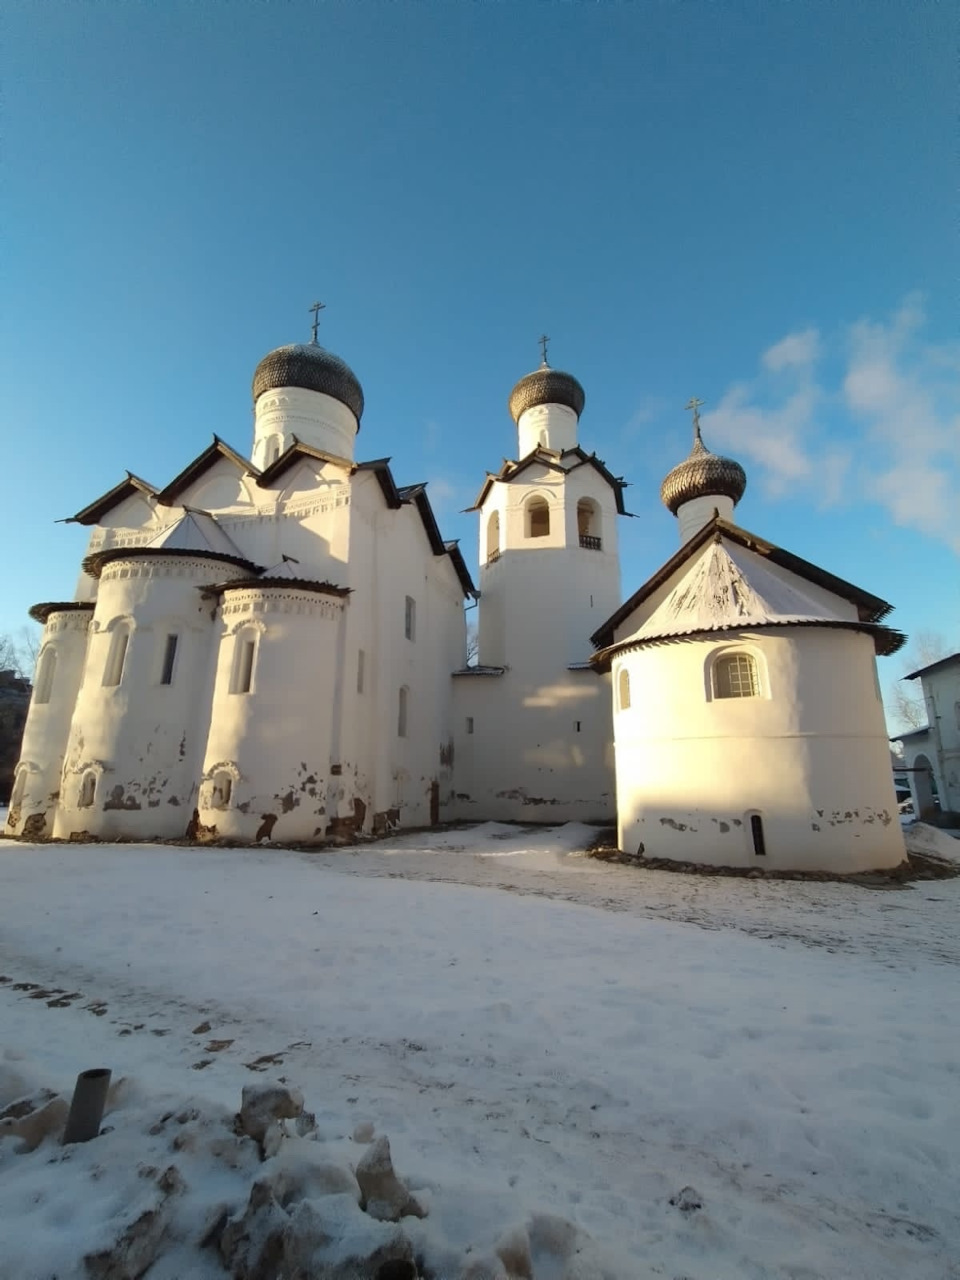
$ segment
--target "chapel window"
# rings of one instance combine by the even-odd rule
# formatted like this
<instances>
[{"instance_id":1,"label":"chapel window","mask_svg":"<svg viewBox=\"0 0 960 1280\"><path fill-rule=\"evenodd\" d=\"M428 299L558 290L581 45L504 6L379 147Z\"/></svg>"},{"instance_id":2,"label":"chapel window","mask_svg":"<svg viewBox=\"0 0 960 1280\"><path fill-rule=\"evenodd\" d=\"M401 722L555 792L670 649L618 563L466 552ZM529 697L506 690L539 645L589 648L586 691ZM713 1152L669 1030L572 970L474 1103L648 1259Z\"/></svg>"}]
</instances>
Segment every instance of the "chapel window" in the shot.
<instances>
[{"instance_id":1,"label":"chapel window","mask_svg":"<svg viewBox=\"0 0 960 1280\"><path fill-rule=\"evenodd\" d=\"M619 709L622 711L628 709L631 704L629 671L625 668L621 668L618 677L618 695Z\"/></svg>"},{"instance_id":2,"label":"chapel window","mask_svg":"<svg viewBox=\"0 0 960 1280\"><path fill-rule=\"evenodd\" d=\"M408 723L408 712L409 690L407 686L402 686L399 691L398 708L398 736L403 738L407 737Z\"/></svg>"},{"instance_id":3,"label":"chapel window","mask_svg":"<svg viewBox=\"0 0 960 1280\"><path fill-rule=\"evenodd\" d=\"M78 796L78 808L88 808L93 806L95 797L97 778L96 773L92 770L88 770L82 775Z\"/></svg>"},{"instance_id":4,"label":"chapel window","mask_svg":"<svg viewBox=\"0 0 960 1280\"><path fill-rule=\"evenodd\" d=\"M47 647L42 653L38 664L35 690L34 695L34 702L41 705L50 702L56 669L57 658L56 651L53 647Z\"/></svg>"},{"instance_id":5,"label":"chapel window","mask_svg":"<svg viewBox=\"0 0 960 1280\"><path fill-rule=\"evenodd\" d=\"M765 837L762 818L759 813L754 813L750 815L750 826L754 852L756 856L766 856Z\"/></svg>"},{"instance_id":6,"label":"chapel window","mask_svg":"<svg viewBox=\"0 0 960 1280\"><path fill-rule=\"evenodd\" d=\"M128 625L122 623L113 630L110 648L102 682L104 687L115 687L121 685L129 643L130 629Z\"/></svg>"},{"instance_id":7,"label":"chapel window","mask_svg":"<svg viewBox=\"0 0 960 1280\"><path fill-rule=\"evenodd\" d=\"M251 692L252 688L257 645L256 632L242 631L236 634L235 642L233 667L230 691L235 694L245 694Z\"/></svg>"},{"instance_id":8,"label":"chapel window","mask_svg":"<svg viewBox=\"0 0 960 1280\"><path fill-rule=\"evenodd\" d=\"M534 497L527 503L526 512L526 536L530 538L545 537L550 535L550 511L546 500L541 497Z\"/></svg>"},{"instance_id":9,"label":"chapel window","mask_svg":"<svg viewBox=\"0 0 960 1280\"><path fill-rule=\"evenodd\" d=\"M179 637L175 634L168 634L165 639L160 680L160 685L172 685Z\"/></svg>"},{"instance_id":10,"label":"chapel window","mask_svg":"<svg viewBox=\"0 0 960 1280\"><path fill-rule=\"evenodd\" d=\"M415 638L416 624L416 602L413 597L407 596L405 600L405 637L412 642Z\"/></svg>"},{"instance_id":11,"label":"chapel window","mask_svg":"<svg viewBox=\"0 0 960 1280\"><path fill-rule=\"evenodd\" d=\"M714 664L714 693L717 698L740 698L759 697L760 691L757 664L751 655L743 653L723 655Z\"/></svg>"}]
</instances>

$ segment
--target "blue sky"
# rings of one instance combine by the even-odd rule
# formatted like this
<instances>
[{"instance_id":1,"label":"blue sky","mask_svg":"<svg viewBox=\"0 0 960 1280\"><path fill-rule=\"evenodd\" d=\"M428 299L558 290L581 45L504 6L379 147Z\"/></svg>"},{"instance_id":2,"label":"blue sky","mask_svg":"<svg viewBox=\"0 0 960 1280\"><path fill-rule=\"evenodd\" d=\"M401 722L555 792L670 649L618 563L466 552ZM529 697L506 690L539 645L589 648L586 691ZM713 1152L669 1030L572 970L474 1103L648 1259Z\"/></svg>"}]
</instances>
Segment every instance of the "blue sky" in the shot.
<instances>
[{"instance_id":1,"label":"blue sky","mask_svg":"<svg viewBox=\"0 0 960 1280\"><path fill-rule=\"evenodd\" d=\"M957 339L955 12L940 2L651 3L639 4L6 4L4 18L3 199L4 530L9 554L0 631L17 631L33 601L71 597L85 531L56 524L132 471L162 485L217 434L245 452L251 440L250 375L270 347L309 336L308 304L323 299L322 341L349 360L368 399L357 456L391 456L398 483L427 480L442 527L476 563L476 517L463 515L487 471L517 451L506 399L515 380L537 364L539 333L551 334L551 362L576 374L588 393L580 440L632 483L622 534L623 592L633 591L676 547L676 524L658 502L659 480L689 449L688 397L703 397L705 440L743 462L750 483L737 515L744 526L892 601L902 630L935 630L959 648L960 344ZM901 673L897 657L883 665L886 682Z\"/></svg>"}]
</instances>

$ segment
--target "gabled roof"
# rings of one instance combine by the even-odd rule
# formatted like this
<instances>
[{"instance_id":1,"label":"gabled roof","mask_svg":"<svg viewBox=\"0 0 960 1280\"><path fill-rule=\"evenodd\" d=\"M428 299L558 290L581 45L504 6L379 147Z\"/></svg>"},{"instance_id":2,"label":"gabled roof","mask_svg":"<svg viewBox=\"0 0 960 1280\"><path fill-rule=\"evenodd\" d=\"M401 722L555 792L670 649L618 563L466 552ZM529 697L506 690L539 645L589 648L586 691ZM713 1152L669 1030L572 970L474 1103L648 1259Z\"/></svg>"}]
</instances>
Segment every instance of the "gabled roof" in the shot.
<instances>
[{"instance_id":1,"label":"gabled roof","mask_svg":"<svg viewBox=\"0 0 960 1280\"><path fill-rule=\"evenodd\" d=\"M76 522L85 525L97 524L102 516L128 498L138 493L142 494L148 498L156 498L159 492L150 484L128 471L124 480L92 503L64 521L66 523Z\"/></svg>"},{"instance_id":2,"label":"gabled roof","mask_svg":"<svg viewBox=\"0 0 960 1280\"><path fill-rule=\"evenodd\" d=\"M623 491L627 484L622 477L615 477L594 453L589 454L579 447L559 452L538 446L521 460L515 461L505 459L499 473L488 473L475 503L467 511L480 510L494 482L509 483L529 467L537 464L568 474L583 465L592 466L614 490L618 514L628 515L623 503Z\"/></svg>"},{"instance_id":3,"label":"gabled roof","mask_svg":"<svg viewBox=\"0 0 960 1280\"><path fill-rule=\"evenodd\" d=\"M191 484L219 461L224 458L234 463L242 473L258 477L260 473L258 468L214 434L212 443L164 488L157 496L157 501L163 505L174 505L177 499Z\"/></svg>"},{"instance_id":4,"label":"gabled roof","mask_svg":"<svg viewBox=\"0 0 960 1280\"><path fill-rule=\"evenodd\" d=\"M389 458L355 464L354 472L370 471L375 474L388 507L395 510L411 503L416 507L434 555L449 555L465 595L476 597L476 589L456 541L445 542L442 538L426 492L427 483L419 483L398 488L395 483L389 465Z\"/></svg>"},{"instance_id":5,"label":"gabled roof","mask_svg":"<svg viewBox=\"0 0 960 1280\"><path fill-rule=\"evenodd\" d=\"M877 625L893 607L885 601L716 516L648 580L590 638L597 648L605 650L614 644L615 631L639 606L689 562L697 562L629 642L638 643L729 628L786 625L850 626L873 632L880 652L894 652L905 642L902 634ZM843 620L765 568L736 555L739 546L856 605L859 622Z\"/></svg>"},{"instance_id":6,"label":"gabled roof","mask_svg":"<svg viewBox=\"0 0 960 1280\"><path fill-rule=\"evenodd\" d=\"M302 442L294 435L290 446L259 474L256 482L259 487L266 488L270 487L276 479L301 460L310 459L324 463L331 463L352 472L354 465L350 459L321 450Z\"/></svg>"},{"instance_id":7,"label":"gabled roof","mask_svg":"<svg viewBox=\"0 0 960 1280\"><path fill-rule=\"evenodd\" d=\"M183 516L161 530L147 542L136 546L112 547L90 555L83 562L83 571L98 578L104 566L112 560L146 556L195 556L234 564L259 573L259 569L243 555L241 551L210 514L193 508L185 508Z\"/></svg>"},{"instance_id":8,"label":"gabled roof","mask_svg":"<svg viewBox=\"0 0 960 1280\"><path fill-rule=\"evenodd\" d=\"M914 671L903 677L905 679L912 680L945 668L954 663L960 662L960 652L957 652L927 665Z\"/></svg>"}]
</instances>

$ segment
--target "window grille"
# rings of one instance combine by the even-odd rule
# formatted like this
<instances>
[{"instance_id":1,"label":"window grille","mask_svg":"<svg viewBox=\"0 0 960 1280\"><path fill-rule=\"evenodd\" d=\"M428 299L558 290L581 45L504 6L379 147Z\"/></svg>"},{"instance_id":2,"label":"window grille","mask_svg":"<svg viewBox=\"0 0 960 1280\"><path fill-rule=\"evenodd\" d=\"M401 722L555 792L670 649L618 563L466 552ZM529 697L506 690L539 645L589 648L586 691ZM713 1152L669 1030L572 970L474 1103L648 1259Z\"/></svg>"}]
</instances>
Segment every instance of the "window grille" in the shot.
<instances>
[{"instance_id":1,"label":"window grille","mask_svg":"<svg viewBox=\"0 0 960 1280\"><path fill-rule=\"evenodd\" d=\"M758 697L760 692L757 665L752 656L740 653L720 657L715 663L714 672L715 694L717 698L739 698Z\"/></svg>"}]
</instances>

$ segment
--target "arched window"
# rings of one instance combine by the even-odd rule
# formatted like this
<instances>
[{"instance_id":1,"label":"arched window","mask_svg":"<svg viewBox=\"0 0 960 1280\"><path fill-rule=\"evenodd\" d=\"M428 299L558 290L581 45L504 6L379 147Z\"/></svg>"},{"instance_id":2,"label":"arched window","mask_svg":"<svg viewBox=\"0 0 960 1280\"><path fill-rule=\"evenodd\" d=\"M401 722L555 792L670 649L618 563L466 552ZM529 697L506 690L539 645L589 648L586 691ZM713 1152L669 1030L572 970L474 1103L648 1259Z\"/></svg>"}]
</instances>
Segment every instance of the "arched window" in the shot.
<instances>
[{"instance_id":1,"label":"arched window","mask_svg":"<svg viewBox=\"0 0 960 1280\"><path fill-rule=\"evenodd\" d=\"M227 771L221 770L214 774L212 781L210 808L223 810L228 808L231 800L233 779Z\"/></svg>"},{"instance_id":2,"label":"arched window","mask_svg":"<svg viewBox=\"0 0 960 1280\"><path fill-rule=\"evenodd\" d=\"M113 629L110 648L102 682L104 687L115 687L121 685L129 643L130 635L130 628L128 624L122 622Z\"/></svg>"},{"instance_id":3,"label":"arched window","mask_svg":"<svg viewBox=\"0 0 960 1280\"><path fill-rule=\"evenodd\" d=\"M621 711L629 708L631 704L629 671L624 667L620 669L618 677L618 698L619 708Z\"/></svg>"},{"instance_id":4,"label":"arched window","mask_svg":"<svg viewBox=\"0 0 960 1280\"><path fill-rule=\"evenodd\" d=\"M743 653L724 654L715 661L713 673L714 691L715 698L747 698L760 696L760 686L756 660L749 654Z\"/></svg>"},{"instance_id":5,"label":"arched window","mask_svg":"<svg viewBox=\"0 0 960 1280\"><path fill-rule=\"evenodd\" d=\"M16 810L22 803L25 792L28 773L27 768L21 768L17 773L10 800L10 806L11 810Z\"/></svg>"},{"instance_id":6,"label":"arched window","mask_svg":"<svg viewBox=\"0 0 960 1280\"><path fill-rule=\"evenodd\" d=\"M56 669L57 658L56 651L52 646L48 646L41 654L38 664L34 700L36 704L45 704L50 701Z\"/></svg>"},{"instance_id":7,"label":"arched window","mask_svg":"<svg viewBox=\"0 0 960 1280\"><path fill-rule=\"evenodd\" d=\"M232 694L244 694L252 692L258 640L258 632L250 627L237 632L234 639L234 649L230 688Z\"/></svg>"},{"instance_id":8,"label":"arched window","mask_svg":"<svg viewBox=\"0 0 960 1280\"><path fill-rule=\"evenodd\" d=\"M486 553L488 563L498 559L500 552L500 517L498 511L494 511L487 522Z\"/></svg>"},{"instance_id":9,"label":"arched window","mask_svg":"<svg viewBox=\"0 0 960 1280\"><path fill-rule=\"evenodd\" d=\"M87 808L93 806L95 797L97 778L95 771L91 769L86 771L82 776L80 784L77 803L79 808Z\"/></svg>"},{"instance_id":10,"label":"arched window","mask_svg":"<svg viewBox=\"0 0 960 1280\"><path fill-rule=\"evenodd\" d=\"M526 536L530 538L545 537L550 534L550 514L549 507L545 499L541 497L533 497L528 502L526 508Z\"/></svg>"},{"instance_id":11,"label":"arched window","mask_svg":"<svg viewBox=\"0 0 960 1280\"><path fill-rule=\"evenodd\" d=\"M602 546L600 534L600 515L598 506L592 499L587 498L578 500L577 507L577 519L579 543L582 548L597 550L601 550Z\"/></svg>"},{"instance_id":12,"label":"arched window","mask_svg":"<svg viewBox=\"0 0 960 1280\"><path fill-rule=\"evenodd\" d=\"M268 438L264 454L264 468L269 467L280 456L281 450L281 437L276 434Z\"/></svg>"},{"instance_id":13,"label":"arched window","mask_svg":"<svg viewBox=\"0 0 960 1280\"><path fill-rule=\"evenodd\" d=\"M402 686L399 691L398 708L398 736L404 738L407 736L408 724L408 713L409 691L408 686Z\"/></svg>"}]
</instances>

